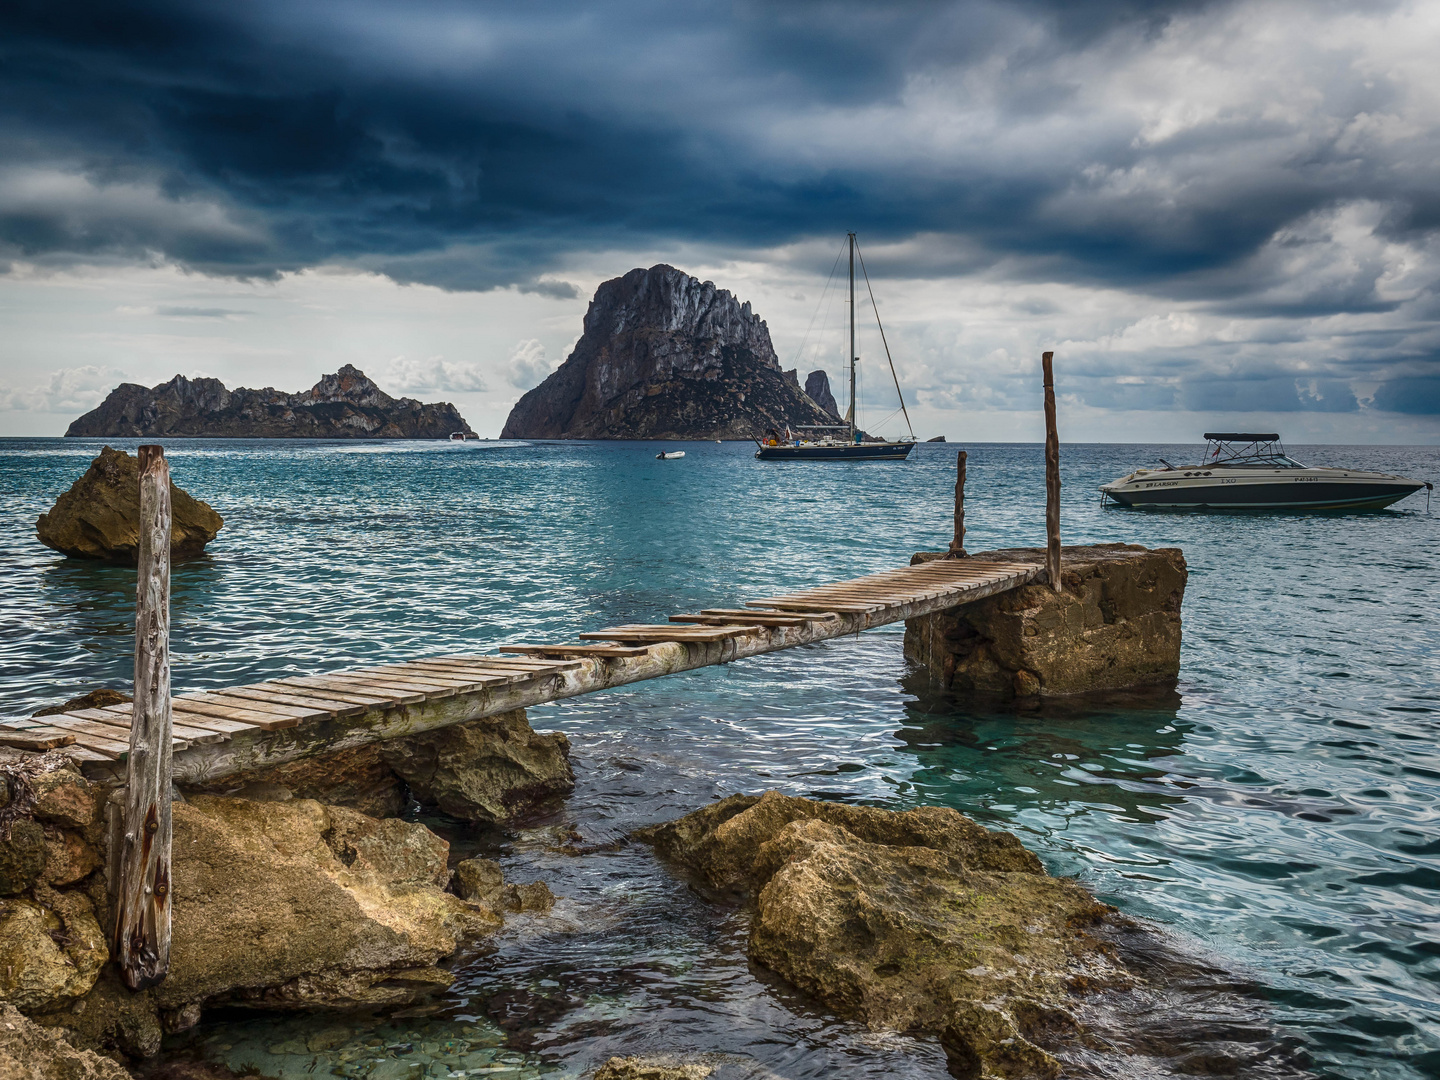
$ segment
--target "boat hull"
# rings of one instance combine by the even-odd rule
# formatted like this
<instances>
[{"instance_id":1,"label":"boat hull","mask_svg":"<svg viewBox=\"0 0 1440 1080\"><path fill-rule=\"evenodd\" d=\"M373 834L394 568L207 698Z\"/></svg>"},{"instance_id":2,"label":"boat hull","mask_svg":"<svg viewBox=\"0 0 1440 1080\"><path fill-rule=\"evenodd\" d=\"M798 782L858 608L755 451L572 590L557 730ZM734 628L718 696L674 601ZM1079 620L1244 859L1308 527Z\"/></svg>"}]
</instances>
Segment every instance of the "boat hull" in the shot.
<instances>
[{"instance_id":1,"label":"boat hull","mask_svg":"<svg viewBox=\"0 0 1440 1080\"><path fill-rule=\"evenodd\" d=\"M1233 510L1369 510L1385 508L1423 488L1423 482L1399 478L1323 478L1307 477L1224 479L1217 477L1194 481L1165 479L1161 477L1130 484L1105 485L1102 489L1107 497L1127 507L1158 510L1202 509Z\"/></svg>"},{"instance_id":2,"label":"boat hull","mask_svg":"<svg viewBox=\"0 0 1440 1080\"><path fill-rule=\"evenodd\" d=\"M755 455L757 459L778 461L801 460L905 460L913 448L914 443L860 443L856 444L827 446L821 445L802 445L760 446Z\"/></svg>"}]
</instances>

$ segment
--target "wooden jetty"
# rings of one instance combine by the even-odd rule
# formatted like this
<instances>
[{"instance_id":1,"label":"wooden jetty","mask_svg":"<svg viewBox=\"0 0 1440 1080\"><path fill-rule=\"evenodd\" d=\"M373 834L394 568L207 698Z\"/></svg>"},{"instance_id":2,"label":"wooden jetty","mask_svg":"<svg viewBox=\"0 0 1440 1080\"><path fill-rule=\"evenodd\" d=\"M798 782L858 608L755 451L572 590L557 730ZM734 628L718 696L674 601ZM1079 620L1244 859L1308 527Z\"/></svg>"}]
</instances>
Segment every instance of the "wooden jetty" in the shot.
<instances>
[{"instance_id":1,"label":"wooden jetty","mask_svg":"<svg viewBox=\"0 0 1440 1080\"><path fill-rule=\"evenodd\" d=\"M663 624L618 626L580 634L576 643L504 645L497 654L440 656L313 675L288 676L254 684L173 696L172 773L180 783L209 781L234 773L402 736L688 670L836 638L945 609L1024 585L1045 573L1036 564L950 559L890 570L797 593L750 601L743 607L673 615ZM64 747L93 779L124 785L131 742L131 704L33 718L0 720L0 744L35 750Z\"/></svg>"}]
</instances>

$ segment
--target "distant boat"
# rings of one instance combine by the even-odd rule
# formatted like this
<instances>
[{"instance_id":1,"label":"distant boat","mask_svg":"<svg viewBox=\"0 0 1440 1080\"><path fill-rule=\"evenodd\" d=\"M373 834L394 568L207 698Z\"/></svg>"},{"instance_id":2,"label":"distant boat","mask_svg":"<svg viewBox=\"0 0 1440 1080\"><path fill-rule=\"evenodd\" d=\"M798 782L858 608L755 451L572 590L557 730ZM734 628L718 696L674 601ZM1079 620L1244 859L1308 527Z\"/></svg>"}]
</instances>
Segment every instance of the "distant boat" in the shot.
<instances>
[{"instance_id":1,"label":"distant boat","mask_svg":"<svg viewBox=\"0 0 1440 1080\"><path fill-rule=\"evenodd\" d=\"M656 459L667 460L685 458L685 451L675 451L673 452L662 452L656 455Z\"/></svg>"},{"instance_id":2,"label":"distant boat","mask_svg":"<svg viewBox=\"0 0 1440 1080\"><path fill-rule=\"evenodd\" d=\"M1163 469L1140 468L1115 481L1100 486L1102 501L1112 499L1124 506L1148 509L1215 509L1370 510L1384 508L1423 488L1434 489L1431 483L1365 470L1306 466L1285 453L1277 433L1220 432L1204 434L1207 444L1204 465L1176 466L1162 460Z\"/></svg>"},{"instance_id":3,"label":"distant boat","mask_svg":"<svg viewBox=\"0 0 1440 1080\"><path fill-rule=\"evenodd\" d=\"M756 458L763 460L905 460L917 442L912 429L908 439L889 441L868 439L856 424L856 365L858 361L855 324L855 267L857 250L856 233L847 233L849 265L849 404L844 423L837 425L802 425L793 431L787 427L784 433L772 428L763 439L757 440ZM886 342L885 351L898 396L900 388ZM872 294L872 302L883 343L885 338ZM909 422L902 395L900 399L900 409L909 428ZM820 436L796 433L823 432Z\"/></svg>"},{"instance_id":4,"label":"distant boat","mask_svg":"<svg viewBox=\"0 0 1440 1080\"><path fill-rule=\"evenodd\" d=\"M472 432L464 432L458 431L450 433L449 440L452 441L480 440L480 436Z\"/></svg>"}]
</instances>

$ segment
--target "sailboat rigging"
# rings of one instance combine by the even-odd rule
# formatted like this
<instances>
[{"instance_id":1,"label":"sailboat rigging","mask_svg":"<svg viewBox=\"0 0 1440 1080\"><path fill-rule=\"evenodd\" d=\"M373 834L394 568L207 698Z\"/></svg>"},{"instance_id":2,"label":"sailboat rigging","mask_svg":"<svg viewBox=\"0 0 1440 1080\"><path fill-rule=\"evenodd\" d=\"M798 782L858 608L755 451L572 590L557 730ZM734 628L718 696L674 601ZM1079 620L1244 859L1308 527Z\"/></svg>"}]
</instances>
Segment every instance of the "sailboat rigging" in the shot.
<instances>
[{"instance_id":1,"label":"sailboat rigging","mask_svg":"<svg viewBox=\"0 0 1440 1080\"><path fill-rule=\"evenodd\" d=\"M805 432L830 432L816 437L795 436L788 428L782 438L779 432L771 431L766 439L758 440L756 457L762 460L903 460L908 457L916 441L909 419L869 279L854 233L847 233L849 272L849 364L848 379L849 401L843 425L803 425L798 430ZM855 295L857 255L876 318L885 352L907 427L910 431L910 437L893 441L870 439L857 425L857 374L858 354L856 337Z\"/></svg>"}]
</instances>

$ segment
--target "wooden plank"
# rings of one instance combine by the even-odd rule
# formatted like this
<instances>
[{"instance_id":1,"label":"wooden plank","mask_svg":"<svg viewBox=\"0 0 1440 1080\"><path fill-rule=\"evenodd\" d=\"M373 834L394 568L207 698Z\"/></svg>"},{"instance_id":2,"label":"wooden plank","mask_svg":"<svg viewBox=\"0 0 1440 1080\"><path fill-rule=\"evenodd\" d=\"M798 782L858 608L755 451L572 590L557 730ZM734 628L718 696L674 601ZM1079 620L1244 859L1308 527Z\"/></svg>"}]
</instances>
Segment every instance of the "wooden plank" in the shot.
<instances>
[{"instance_id":1,"label":"wooden plank","mask_svg":"<svg viewBox=\"0 0 1440 1080\"><path fill-rule=\"evenodd\" d=\"M739 626L694 627L676 626L672 624L653 627L617 627L599 631L585 632L577 635L581 640L644 641L671 641L704 643L722 641L763 628L755 625Z\"/></svg>"},{"instance_id":2,"label":"wooden plank","mask_svg":"<svg viewBox=\"0 0 1440 1080\"><path fill-rule=\"evenodd\" d=\"M476 656L466 656L448 657L444 659L468 660L488 663L492 662L518 669L540 670L545 669L567 669L580 666L580 661L530 661L513 657L494 655L480 655Z\"/></svg>"},{"instance_id":3,"label":"wooden plank","mask_svg":"<svg viewBox=\"0 0 1440 1080\"><path fill-rule=\"evenodd\" d=\"M310 719L334 717L333 711L316 705L297 706L245 697L231 697L228 690L215 690L184 695L183 700L188 703L205 704L297 719L302 722Z\"/></svg>"},{"instance_id":4,"label":"wooden plank","mask_svg":"<svg viewBox=\"0 0 1440 1080\"><path fill-rule=\"evenodd\" d=\"M225 688L224 697L256 703L269 703L322 710L334 716L358 715L366 711L366 705L327 698L318 693L312 697L292 688L289 692L263 688L263 684L259 686L246 686Z\"/></svg>"},{"instance_id":5,"label":"wooden plank","mask_svg":"<svg viewBox=\"0 0 1440 1080\"><path fill-rule=\"evenodd\" d=\"M558 669L543 668L535 669L527 668L523 669L506 666L474 663L464 668L456 667L441 671L422 668L421 673L437 674L457 678L468 678L485 686L503 686L550 674L555 674Z\"/></svg>"},{"instance_id":6,"label":"wooden plank","mask_svg":"<svg viewBox=\"0 0 1440 1080\"><path fill-rule=\"evenodd\" d=\"M348 679L359 685L369 685L380 689L391 688L422 693L427 697L445 697L457 695L466 684L462 683L427 679L422 681L419 677L409 678L381 673L350 671L345 673Z\"/></svg>"},{"instance_id":7,"label":"wooden plank","mask_svg":"<svg viewBox=\"0 0 1440 1080\"><path fill-rule=\"evenodd\" d=\"M181 722L188 727L233 734L238 732L260 730L254 724L211 717L187 712ZM118 715L127 718L127 728L131 707L127 704L104 707L101 711ZM180 713L184 710L172 703L173 712Z\"/></svg>"},{"instance_id":8,"label":"wooden plank","mask_svg":"<svg viewBox=\"0 0 1440 1080\"><path fill-rule=\"evenodd\" d=\"M77 740L75 733L62 731L58 729L49 730L38 728L23 731L0 727L0 746L38 752L42 752L75 744Z\"/></svg>"},{"instance_id":9,"label":"wooden plank","mask_svg":"<svg viewBox=\"0 0 1440 1080\"><path fill-rule=\"evenodd\" d=\"M404 664L390 667L367 669L358 673L368 676L399 679L422 685L435 685L452 690L457 693L473 692L498 683L499 677L494 675L487 679L485 675L474 672L465 673L418 670Z\"/></svg>"},{"instance_id":10,"label":"wooden plank","mask_svg":"<svg viewBox=\"0 0 1440 1080\"><path fill-rule=\"evenodd\" d=\"M393 698L362 694L351 691L325 690L279 682L268 682L233 689L273 692L292 696L303 699L312 699L321 704L337 702L347 704L363 713L375 708L385 707L393 702Z\"/></svg>"},{"instance_id":11,"label":"wooden plank","mask_svg":"<svg viewBox=\"0 0 1440 1080\"><path fill-rule=\"evenodd\" d=\"M106 709L82 709L60 715L71 716L93 721L123 730L128 737L132 724L132 717L128 715L121 715ZM218 742L227 740L229 734L188 726L181 722L172 722L171 730L178 737L190 742Z\"/></svg>"},{"instance_id":12,"label":"wooden plank","mask_svg":"<svg viewBox=\"0 0 1440 1080\"><path fill-rule=\"evenodd\" d=\"M69 757L79 762L93 762L97 763L112 762L116 759L105 753L82 746L77 739L76 744L63 747L62 751Z\"/></svg>"},{"instance_id":13,"label":"wooden plank","mask_svg":"<svg viewBox=\"0 0 1440 1080\"><path fill-rule=\"evenodd\" d=\"M420 673L443 674L454 676L476 675L486 678L501 679L513 676L516 670L503 666L482 664L477 662L429 661L415 661L400 666Z\"/></svg>"},{"instance_id":14,"label":"wooden plank","mask_svg":"<svg viewBox=\"0 0 1440 1080\"><path fill-rule=\"evenodd\" d=\"M774 607L803 612L811 611L818 612L822 611L855 614L868 614L882 610L886 605L877 603L835 602L826 603L801 599L769 598L751 603L764 607Z\"/></svg>"},{"instance_id":15,"label":"wooden plank","mask_svg":"<svg viewBox=\"0 0 1440 1080\"><path fill-rule=\"evenodd\" d=\"M326 676L297 676L274 680L273 684L325 690L361 692L361 688L352 680ZM369 687L364 694L378 705L411 704L423 702L427 694L393 688Z\"/></svg>"},{"instance_id":16,"label":"wooden plank","mask_svg":"<svg viewBox=\"0 0 1440 1080\"><path fill-rule=\"evenodd\" d=\"M703 609L700 614L706 616L728 616L748 618L762 618L767 616L785 618L794 618L806 623L840 618L839 613L825 612L809 614L799 614L779 611L769 612L762 610L732 609Z\"/></svg>"},{"instance_id":17,"label":"wooden plank","mask_svg":"<svg viewBox=\"0 0 1440 1080\"><path fill-rule=\"evenodd\" d=\"M594 657L621 657L646 655L650 650L645 647L628 647L616 645L538 645L519 644L499 646L503 651L539 655L574 655Z\"/></svg>"},{"instance_id":18,"label":"wooden plank","mask_svg":"<svg viewBox=\"0 0 1440 1080\"><path fill-rule=\"evenodd\" d=\"M286 718L253 711L177 698L174 703L175 710L187 716L193 714L244 723L266 731L279 730L296 726L299 721L294 718Z\"/></svg>"},{"instance_id":19,"label":"wooden plank","mask_svg":"<svg viewBox=\"0 0 1440 1080\"><path fill-rule=\"evenodd\" d=\"M750 625L769 627L789 627L806 625L807 621L802 615L782 615L756 616L749 614L742 616L723 616L698 614L669 615L669 622L680 624L694 624L714 626L734 625L743 622Z\"/></svg>"},{"instance_id":20,"label":"wooden plank","mask_svg":"<svg viewBox=\"0 0 1440 1080\"><path fill-rule=\"evenodd\" d=\"M54 726L75 734L77 743L93 747L115 751L117 757L129 754L130 744L125 739L128 729L81 718L61 714L46 718L53 721ZM180 739L180 749L188 748L189 743Z\"/></svg>"}]
</instances>

